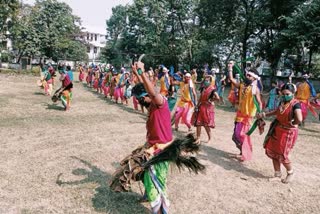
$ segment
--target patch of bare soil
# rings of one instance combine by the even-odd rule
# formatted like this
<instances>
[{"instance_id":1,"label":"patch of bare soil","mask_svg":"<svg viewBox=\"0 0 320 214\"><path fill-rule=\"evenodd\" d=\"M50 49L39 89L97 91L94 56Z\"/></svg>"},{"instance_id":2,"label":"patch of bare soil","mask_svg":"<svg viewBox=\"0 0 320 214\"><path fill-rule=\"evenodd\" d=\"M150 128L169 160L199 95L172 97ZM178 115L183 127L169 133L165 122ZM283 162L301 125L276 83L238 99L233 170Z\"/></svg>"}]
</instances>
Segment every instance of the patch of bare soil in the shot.
<instances>
[{"instance_id":1,"label":"patch of bare soil","mask_svg":"<svg viewBox=\"0 0 320 214\"><path fill-rule=\"evenodd\" d=\"M133 193L116 194L110 191L107 184L119 161L136 147L144 143L146 133L145 128L146 115L132 110L132 100L129 107L114 103L97 94L80 83L75 83L73 103L69 112L63 112L61 103L54 105L48 96L43 95L43 91L36 86L37 77L18 75L0 74L0 213L150 213L149 205L137 203L141 193L138 183L133 186ZM296 171L294 182L286 185L279 182L269 182L268 178L273 175L272 162L266 156L262 147L263 137L255 132L252 137L254 144L253 160L248 163L241 163L229 156L238 152L232 140L234 112L230 107L216 107L216 127L213 131L213 141L209 144L202 144L202 151L198 156L207 167L206 174L194 175L186 171L180 172L173 166L168 179L168 194L171 201L170 213L320 213L320 128L317 119L309 118L304 128L300 129L299 137L291 156ZM174 134L181 136L187 134L187 128L181 125L180 131ZM203 129L202 140L206 141L206 135Z\"/></svg>"}]
</instances>

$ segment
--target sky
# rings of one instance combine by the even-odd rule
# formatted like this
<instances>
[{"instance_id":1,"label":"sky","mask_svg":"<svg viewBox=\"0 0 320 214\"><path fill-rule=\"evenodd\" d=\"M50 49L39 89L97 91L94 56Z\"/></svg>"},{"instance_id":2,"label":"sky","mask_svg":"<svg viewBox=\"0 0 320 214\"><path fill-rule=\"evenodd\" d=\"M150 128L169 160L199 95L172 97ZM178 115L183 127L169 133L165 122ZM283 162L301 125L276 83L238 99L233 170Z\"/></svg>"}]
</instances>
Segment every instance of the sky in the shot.
<instances>
[{"instance_id":1,"label":"sky","mask_svg":"<svg viewBox=\"0 0 320 214\"><path fill-rule=\"evenodd\" d=\"M87 30L105 34L106 32L106 21L112 14L112 7L119 5L124 5L129 4L133 2L133 0L58 0L66 3L73 9L73 14L79 16L82 21L82 26L86 27ZM36 0L21 0L25 3L33 4Z\"/></svg>"}]
</instances>

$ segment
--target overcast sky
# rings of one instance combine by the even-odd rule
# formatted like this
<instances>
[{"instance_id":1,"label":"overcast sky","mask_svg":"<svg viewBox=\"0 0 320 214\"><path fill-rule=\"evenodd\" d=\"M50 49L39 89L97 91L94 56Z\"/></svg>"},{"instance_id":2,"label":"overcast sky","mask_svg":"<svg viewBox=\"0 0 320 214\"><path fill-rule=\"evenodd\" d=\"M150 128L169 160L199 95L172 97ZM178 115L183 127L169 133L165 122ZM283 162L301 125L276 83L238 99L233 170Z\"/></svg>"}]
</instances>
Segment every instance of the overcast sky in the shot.
<instances>
[{"instance_id":1,"label":"overcast sky","mask_svg":"<svg viewBox=\"0 0 320 214\"><path fill-rule=\"evenodd\" d=\"M106 20L111 16L112 12L112 8L120 4L125 5L132 2L134 0L59 0L65 2L73 9L73 14L80 16L82 21L82 25L89 30L93 30L98 32L96 33L106 33ZM33 4L36 0L21 0L25 3L29 3Z\"/></svg>"}]
</instances>

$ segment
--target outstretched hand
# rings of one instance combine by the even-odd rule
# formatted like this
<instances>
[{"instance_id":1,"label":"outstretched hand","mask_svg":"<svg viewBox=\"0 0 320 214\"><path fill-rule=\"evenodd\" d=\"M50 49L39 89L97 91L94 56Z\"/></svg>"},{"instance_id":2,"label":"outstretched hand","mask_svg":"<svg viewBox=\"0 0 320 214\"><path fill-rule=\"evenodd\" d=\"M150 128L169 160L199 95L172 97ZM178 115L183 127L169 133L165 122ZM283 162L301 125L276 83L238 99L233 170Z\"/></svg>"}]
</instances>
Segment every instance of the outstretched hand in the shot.
<instances>
[{"instance_id":1,"label":"outstretched hand","mask_svg":"<svg viewBox=\"0 0 320 214\"><path fill-rule=\"evenodd\" d=\"M232 61L231 60L228 64L228 71L232 71L233 69L233 67L235 63Z\"/></svg>"},{"instance_id":2,"label":"outstretched hand","mask_svg":"<svg viewBox=\"0 0 320 214\"><path fill-rule=\"evenodd\" d=\"M265 117L265 113L263 112L259 113L256 114L256 119L261 119Z\"/></svg>"},{"instance_id":3,"label":"outstretched hand","mask_svg":"<svg viewBox=\"0 0 320 214\"><path fill-rule=\"evenodd\" d=\"M138 76L137 67L137 63L135 62L132 66L132 71L134 75Z\"/></svg>"}]
</instances>

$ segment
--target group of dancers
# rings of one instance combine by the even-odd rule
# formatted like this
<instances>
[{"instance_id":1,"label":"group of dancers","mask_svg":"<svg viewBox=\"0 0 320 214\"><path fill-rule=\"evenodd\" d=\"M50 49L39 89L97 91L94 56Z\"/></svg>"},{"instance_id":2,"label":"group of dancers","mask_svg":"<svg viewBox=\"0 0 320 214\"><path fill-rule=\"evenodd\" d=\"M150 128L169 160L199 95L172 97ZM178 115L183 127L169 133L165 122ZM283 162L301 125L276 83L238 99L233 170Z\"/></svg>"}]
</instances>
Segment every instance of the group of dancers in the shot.
<instances>
[{"instance_id":1,"label":"group of dancers","mask_svg":"<svg viewBox=\"0 0 320 214\"><path fill-rule=\"evenodd\" d=\"M38 86L42 87L44 91L44 94L48 96L52 96L51 100L55 103L59 100L61 100L63 106L65 111L66 111L70 110L72 97L73 97L72 88L73 90L73 73L71 69L71 66L67 65L61 64L57 67L57 70L60 75L59 77L59 81L61 82L61 86L54 92L53 91L54 87L60 84L56 83L55 79L56 75L56 69L49 63L45 65L44 64L40 64L40 79L38 82Z\"/></svg>"},{"instance_id":2,"label":"group of dancers","mask_svg":"<svg viewBox=\"0 0 320 214\"><path fill-rule=\"evenodd\" d=\"M289 81L279 86L275 81L265 108L262 96L261 80L255 68L249 67L242 71L236 63L231 61L228 65L227 75L221 75L219 79L214 72L207 71L200 82L197 82L197 70L172 72L164 66L160 66L157 70L146 69L141 61L133 64L130 72L123 68L118 71L111 65L99 66L93 65L87 66L78 66L80 82L86 81L87 86L92 88L106 97L112 99L117 103L121 102L127 105L132 96L134 108L138 111L138 104L142 111L148 111L148 118L146 124L147 133L145 143L120 162L120 166L114 174L110 182L110 188L116 191L130 191L131 181L142 181L145 188L145 193L142 199L150 202L153 213L168 213L169 202L166 192L166 185L169 163L173 162L179 167L186 167L197 174L206 168L201 164L193 153L199 151L200 145L201 126L205 128L208 138L207 143L212 141L211 129L215 127L215 102L221 102L221 90L225 88L223 81L230 81L232 86L228 98L236 110L232 140L233 140L240 153L236 156L239 161L249 161L252 157L252 144L250 135L257 127L262 135L265 125L264 118L274 116L274 119L265 138L264 145L266 155L273 160L274 176L271 180L277 180L287 183L292 181L294 172L289 155L296 142L298 134L298 127L306 118L306 112L308 108L315 114L315 108L319 108L317 96L312 85L308 80L308 76L304 75L304 80L298 87ZM66 100L69 95L69 102L65 103L66 111L70 105L70 93L72 95L72 87L68 87L70 79L68 72L62 69L58 69L61 76L62 86L60 90L69 91L61 94ZM188 135L181 139L173 139L173 130L178 132L180 123L185 124L191 134L192 126L196 126L196 136ZM281 164L286 168L286 176L282 179Z\"/></svg>"}]
</instances>

